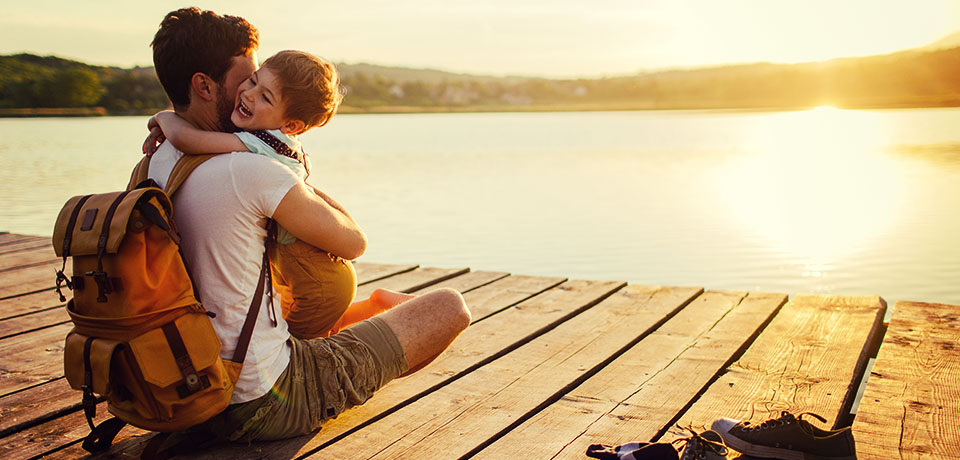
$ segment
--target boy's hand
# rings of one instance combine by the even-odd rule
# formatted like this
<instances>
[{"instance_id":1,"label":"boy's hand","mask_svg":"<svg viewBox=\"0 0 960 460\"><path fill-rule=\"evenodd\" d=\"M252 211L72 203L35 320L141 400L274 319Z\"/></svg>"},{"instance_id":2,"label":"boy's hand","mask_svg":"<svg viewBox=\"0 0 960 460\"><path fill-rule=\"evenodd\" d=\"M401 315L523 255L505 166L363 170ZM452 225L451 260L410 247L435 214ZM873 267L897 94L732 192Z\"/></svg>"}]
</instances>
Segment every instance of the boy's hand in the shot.
<instances>
[{"instance_id":1,"label":"boy's hand","mask_svg":"<svg viewBox=\"0 0 960 460\"><path fill-rule=\"evenodd\" d=\"M157 119L166 112L174 113L170 111L164 111L152 116L148 121L147 128L150 132L145 140L142 148L143 154L149 156L156 152L159 145L163 143L166 139Z\"/></svg>"},{"instance_id":2,"label":"boy's hand","mask_svg":"<svg viewBox=\"0 0 960 460\"><path fill-rule=\"evenodd\" d=\"M151 128L150 132L144 142L143 147L143 154L149 156L153 154L157 149L166 139L161 129L158 127Z\"/></svg>"}]
</instances>

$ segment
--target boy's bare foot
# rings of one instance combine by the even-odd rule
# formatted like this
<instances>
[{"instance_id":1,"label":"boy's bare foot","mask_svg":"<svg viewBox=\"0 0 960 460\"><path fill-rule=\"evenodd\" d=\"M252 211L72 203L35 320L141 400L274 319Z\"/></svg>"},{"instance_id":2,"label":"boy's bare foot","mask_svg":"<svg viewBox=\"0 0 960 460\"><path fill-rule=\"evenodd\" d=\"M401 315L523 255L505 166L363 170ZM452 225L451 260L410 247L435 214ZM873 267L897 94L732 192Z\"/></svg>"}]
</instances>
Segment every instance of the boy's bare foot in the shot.
<instances>
[{"instance_id":1,"label":"boy's bare foot","mask_svg":"<svg viewBox=\"0 0 960 460\"><path fill-rule=\"evenodd\" d=\"M416 297L418 296L384 289L377 289L370 294L370 301L384 310L389 309Z\"/></svg>"}]
</instances>

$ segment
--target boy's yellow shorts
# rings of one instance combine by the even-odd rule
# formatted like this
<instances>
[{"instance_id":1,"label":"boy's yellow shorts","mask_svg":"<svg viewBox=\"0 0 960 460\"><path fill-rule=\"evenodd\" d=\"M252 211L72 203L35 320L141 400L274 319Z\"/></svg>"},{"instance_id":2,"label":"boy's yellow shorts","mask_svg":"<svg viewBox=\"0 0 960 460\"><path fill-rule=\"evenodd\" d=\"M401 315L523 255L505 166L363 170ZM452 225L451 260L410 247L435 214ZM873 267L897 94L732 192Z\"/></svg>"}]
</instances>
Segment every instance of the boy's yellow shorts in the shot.
<instances>
[{"instance_id":1,"label":"boy's yellow shorts","mask_svg":"<svg viewBox=\"0 0 960 460\"><path fill-rule=\"evenodd\" d=\"M277 244L272 269L276 290L281 294L283 315L292 336L302 339L324 337L337 322L353 301L357 286L355 270L350 262L298 240L290 244Z\"/></svg>"}]
</instances>

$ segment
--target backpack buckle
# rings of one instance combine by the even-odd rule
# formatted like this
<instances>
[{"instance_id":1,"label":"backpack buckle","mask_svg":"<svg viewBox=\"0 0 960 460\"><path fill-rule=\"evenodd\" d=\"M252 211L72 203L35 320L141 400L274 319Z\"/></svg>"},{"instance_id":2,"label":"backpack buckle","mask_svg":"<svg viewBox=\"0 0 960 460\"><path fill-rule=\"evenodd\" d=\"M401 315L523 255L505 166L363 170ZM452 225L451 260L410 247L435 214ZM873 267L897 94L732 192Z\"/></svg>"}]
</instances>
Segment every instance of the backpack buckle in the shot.
<instances>
[{"instance_id":1,"label":"backpack buckle","mask_svg":"<svg viewBox=\"0 0 960 460\"><path fill-rule=\"evenodd\" d=\"M98 293L97 302L103 303L107 302L106 294L109 294L113 292L111 280L107 276L106 272L100 270L87 272L84 274L93 278L98 287Z\"/></svg>"}]
</instances>

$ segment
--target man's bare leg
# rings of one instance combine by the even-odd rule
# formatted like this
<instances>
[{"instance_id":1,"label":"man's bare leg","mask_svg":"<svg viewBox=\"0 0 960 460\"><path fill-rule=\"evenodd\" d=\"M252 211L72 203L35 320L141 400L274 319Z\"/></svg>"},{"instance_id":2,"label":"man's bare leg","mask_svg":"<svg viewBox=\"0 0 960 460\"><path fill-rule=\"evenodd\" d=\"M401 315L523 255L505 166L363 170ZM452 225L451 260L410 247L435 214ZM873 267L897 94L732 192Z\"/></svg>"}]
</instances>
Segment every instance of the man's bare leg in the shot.
<instances>
[{"instance_id":1,"label":"man's bare leg","mask_svg":"<svg viewBox=\"0 0 960 460\"><path fill-rule=\"evenodd\" d=\"M403 375L407 375L427 365L443 352L470 323L471 319L470 313L460 293L452 289L444 288L415 297L378 316L387 323L396 336L403 350L410 370Z\"/></svg>"}]
</instances>

